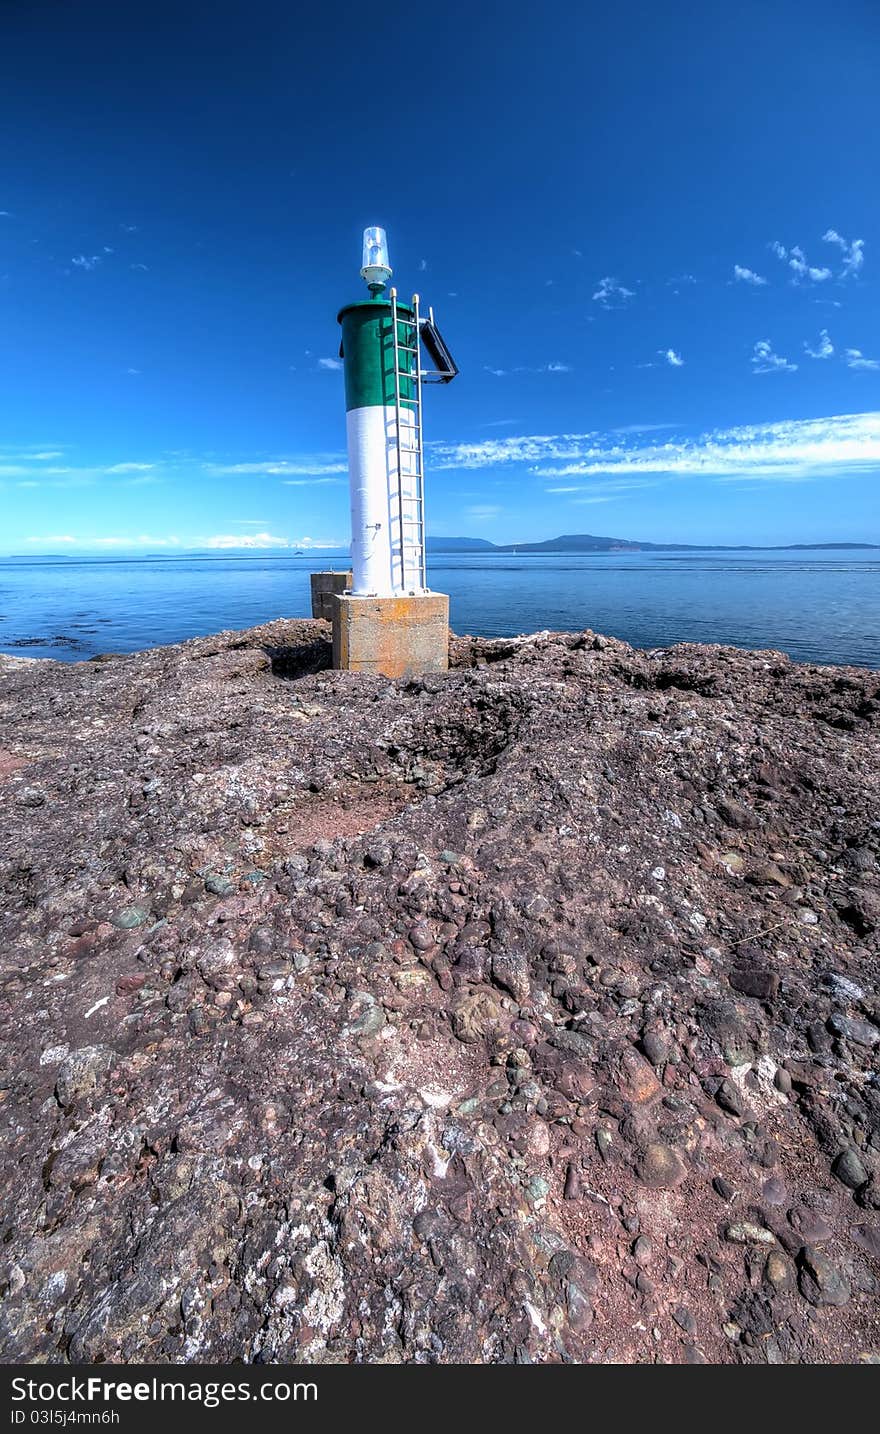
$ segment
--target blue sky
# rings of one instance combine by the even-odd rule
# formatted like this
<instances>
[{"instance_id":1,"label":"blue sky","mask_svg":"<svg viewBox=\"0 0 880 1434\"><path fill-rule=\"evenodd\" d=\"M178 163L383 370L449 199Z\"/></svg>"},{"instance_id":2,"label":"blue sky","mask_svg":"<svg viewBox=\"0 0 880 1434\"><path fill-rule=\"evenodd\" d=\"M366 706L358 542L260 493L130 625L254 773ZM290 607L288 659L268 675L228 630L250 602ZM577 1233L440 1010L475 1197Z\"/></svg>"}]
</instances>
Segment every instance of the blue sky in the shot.
<instances>
[{"instance_id":1,"label":"blue sky","mask_svg":"<svg viewBox=\"0 0 880 1434\"><path fill-rule=\"evenodd\" d=\"M427 391L425 410L429 531L515 541L573 531L686 542L880 541L880 200L875 141L880 128L880 17L874 0L629 3L490 7L470 3L300 6L268 0L127 6L95 0L5 0L0 9L0 84L4 98L0 192L0 553L347 543L349 528L337 308L359 294L360 231L369 222L386 225L398 287L431 303L462 373L450 387Z\"/></svg>"}]
</instances>

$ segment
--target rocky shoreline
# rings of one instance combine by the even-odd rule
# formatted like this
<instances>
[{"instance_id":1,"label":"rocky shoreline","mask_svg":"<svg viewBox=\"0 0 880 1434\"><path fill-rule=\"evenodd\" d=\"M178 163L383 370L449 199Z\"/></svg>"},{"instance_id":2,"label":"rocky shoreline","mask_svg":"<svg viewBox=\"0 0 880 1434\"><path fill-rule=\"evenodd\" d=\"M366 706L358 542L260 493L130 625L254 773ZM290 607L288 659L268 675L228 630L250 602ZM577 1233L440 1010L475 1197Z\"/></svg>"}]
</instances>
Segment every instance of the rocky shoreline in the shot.
<instances>
[{"instance_id":1,"label":"rocky shoreline","mask_svg":"<svg viewBox=\"0 0 880 1434\"><path fill-rule=\"evenodd\" d=\"M689 645L645 653L589 632L497 641L453 638L450 673L402 684L329 669L328 628L319 622L282 622L137 654L73 663L0 657L0 1008L3 1023L0 1349L8 1362L880 1362L880 877L880 674L795 664L780 654Z\"/></svg>"}]
</instances>

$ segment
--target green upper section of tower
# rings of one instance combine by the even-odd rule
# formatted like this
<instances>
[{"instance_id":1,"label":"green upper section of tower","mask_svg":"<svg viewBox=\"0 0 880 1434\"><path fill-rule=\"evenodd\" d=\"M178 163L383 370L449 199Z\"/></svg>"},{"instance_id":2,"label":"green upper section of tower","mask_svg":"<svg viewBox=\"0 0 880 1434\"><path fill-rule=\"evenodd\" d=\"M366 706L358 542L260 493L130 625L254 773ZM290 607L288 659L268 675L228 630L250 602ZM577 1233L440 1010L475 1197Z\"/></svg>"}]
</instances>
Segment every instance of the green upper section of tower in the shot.
<instances>
[{"instance_id":1,"label":"green upper section of tower","mask_svg":"<svg viewBox=\"0 0 880 1434\"><path fill-rule=\"evenodd\" d=\"M394 406L396 397L395 356L392 329L392 310L390 301L377 297L347 305L339 313L338 320L342 327L342 350L347 410L376 406ZM415 400L414 372L415 368L415 355L398 348L400 371L400 398L403 405L412 406ZM398 346L414 347L414 330L411 322L413 310L398 303Z\"/></svg>"}]
</instances>

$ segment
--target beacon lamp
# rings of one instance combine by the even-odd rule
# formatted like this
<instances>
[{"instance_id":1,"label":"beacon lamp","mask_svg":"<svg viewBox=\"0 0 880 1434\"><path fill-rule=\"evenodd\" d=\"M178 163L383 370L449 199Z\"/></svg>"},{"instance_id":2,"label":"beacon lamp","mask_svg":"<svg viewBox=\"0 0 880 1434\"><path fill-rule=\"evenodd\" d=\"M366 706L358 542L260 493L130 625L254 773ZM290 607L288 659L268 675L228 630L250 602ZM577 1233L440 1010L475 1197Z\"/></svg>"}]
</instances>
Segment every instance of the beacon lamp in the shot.
<instances>
[{"instance_id":1,"label":"beacon lamp","mask_svg":"<svg viewBox=\"0 0 880 1434\"><path fill-rule=\"evenodd\" d=\"M383 291L392 275L392 271L389 261L387 240L384 228L377 226L371 226L364 229L363 248L363 261L360 273L373 295L377 295Z\"/></svg>"}]
</instances>

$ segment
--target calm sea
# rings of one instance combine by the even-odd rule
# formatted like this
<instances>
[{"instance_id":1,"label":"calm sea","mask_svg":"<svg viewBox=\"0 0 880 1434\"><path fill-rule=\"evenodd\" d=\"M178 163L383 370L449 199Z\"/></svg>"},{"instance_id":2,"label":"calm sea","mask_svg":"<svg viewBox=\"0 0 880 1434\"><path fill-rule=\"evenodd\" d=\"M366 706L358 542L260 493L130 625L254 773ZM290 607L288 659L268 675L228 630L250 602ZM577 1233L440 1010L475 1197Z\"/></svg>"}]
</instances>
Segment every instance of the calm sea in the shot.
<instances>
[{"instance_id":1,"label":"calm sea","mask_svg":"<svg viewBox=\"0 0 880 1434\"><path fill-rule=\"evenodd\" d=\"M588 627L648 648L685 640L781 649L799 660L880 668L880 553L828 550L817 552L546 555L477 554L435 555L428 565L431 586L451 595L451 624L456 631L485 635L511 635L543 629L574 630ZM224 629L248 627L280 616L309 616L309 571L322 567L346 567L345 555L309 554L302 556L264 554L119 558L0 558L0 652L73 661L101 652L127 652Z\"/></svg>"}]
</instances>

